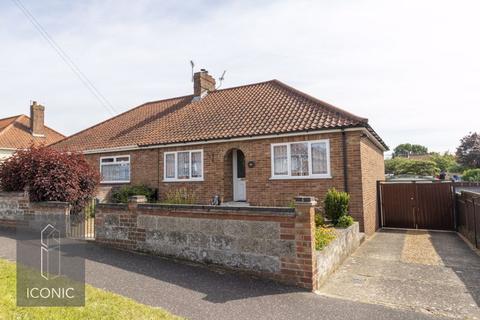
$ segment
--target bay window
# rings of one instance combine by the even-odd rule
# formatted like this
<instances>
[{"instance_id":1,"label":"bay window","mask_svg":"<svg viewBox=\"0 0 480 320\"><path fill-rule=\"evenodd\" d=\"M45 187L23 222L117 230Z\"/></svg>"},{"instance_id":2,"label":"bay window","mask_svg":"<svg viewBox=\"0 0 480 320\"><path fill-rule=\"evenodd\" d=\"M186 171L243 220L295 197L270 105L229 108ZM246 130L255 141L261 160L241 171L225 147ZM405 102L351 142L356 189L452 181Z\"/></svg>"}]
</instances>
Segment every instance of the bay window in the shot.
<instances>
[{"instance_id":1,"label":"bay window","mask_svg":"<svg viewBox=\"0 0 480 320\"><path fill-rule=\"evenodd\" d=\"M293 179L316 178L330 178L330 151L329 140L319 140L317 141L307 141L287 143L272 144L271 151L272 179Z\"/></svg>"},{"instance_id":2,"label":"bay window","mask_svg":"<svg viewBox=\"0 0 480 320\"><path fill-rule=\"evenodd\" d=\"M100 158L100 163L101 183L130 183L130 155L124 155L120 156L104 157Z\"/></svg>"},{"instance_id":3,"label":"bay window","mask_svg":"<svg viewBox=\"0 0 480 320\"><path fill-rule=\"evenodd\" d=\"M164 154L164 181L199 181L203 180L203 150L194 150L190 151L166 152Z\"/></svg>"}]
</instances>

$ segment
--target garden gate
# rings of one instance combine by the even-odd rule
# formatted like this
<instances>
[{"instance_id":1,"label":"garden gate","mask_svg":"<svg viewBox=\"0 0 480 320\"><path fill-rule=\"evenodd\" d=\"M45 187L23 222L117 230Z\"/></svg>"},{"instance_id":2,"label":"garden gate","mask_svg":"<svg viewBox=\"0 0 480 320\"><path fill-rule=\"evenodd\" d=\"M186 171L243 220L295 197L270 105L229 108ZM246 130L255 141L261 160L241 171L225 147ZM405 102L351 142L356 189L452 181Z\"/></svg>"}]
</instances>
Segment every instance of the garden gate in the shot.
<instances>
[{"instance_id":1,"label":"garden gate","mask_svg":"<svg viewBox=\"0 0 480 320\"><path fill-rule=\"evenodd\" d=\"M81 212L75 213L70 213L68 217L67 234L71 238L85 240L91 240L95 239L95 215L96 199L91 199L84 208Z\"/></svg>"}]
</instances>

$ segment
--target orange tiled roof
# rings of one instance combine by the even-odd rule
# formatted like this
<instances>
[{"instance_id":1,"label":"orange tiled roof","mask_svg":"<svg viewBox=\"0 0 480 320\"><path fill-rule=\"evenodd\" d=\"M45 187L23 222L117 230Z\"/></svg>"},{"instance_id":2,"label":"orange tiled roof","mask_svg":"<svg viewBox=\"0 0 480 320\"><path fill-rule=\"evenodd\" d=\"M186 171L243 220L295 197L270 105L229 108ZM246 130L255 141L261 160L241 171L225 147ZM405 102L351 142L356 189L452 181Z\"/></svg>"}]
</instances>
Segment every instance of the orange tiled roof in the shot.
<instances>
[{"instance_id":1,"label":"orange tiled roof","mask_svg":"<svg viewBox=\"0 0 480 320\"><path fill-rule=\"evenodd\" d=\"M57 142L65 137L65 136L45 126L45 137L34 137L30 130L30 118L25 115L19 115L17 116L1 119L0 120L0 149L4 148L7 149L23 149L27 148L33 144L43 144L48 145Z\"/></svg>"},{"instance_id":2,"label":"orange tiled roof","mask_svg":"<svg viewBox=\"0 0 480 320\"><path fill-rule=\"evenodd\" d=\"M16 115L18 116L7 117L9 118L0 119L0 131L1 131L9 125L14 121L16 121L14 120L20 116L21 115Z\"/></svg>"},{"instance_id":3,"label":"orange tiled roof","mask_svg":"<svg viewBox=\"0 0 480 320\"><path fill-rule=\"evenodd\" d=\"M80 151L120 147L157 145L265 135L327 129L354 127L367 127L384 146L385 145L368 124L368 120L359 117L307 95L276 80L270 81L213 91L198 101L192 101L193 95L186 96L146 103L67 138L54 145L59 148Z\"/></svg>"}]
</instances>

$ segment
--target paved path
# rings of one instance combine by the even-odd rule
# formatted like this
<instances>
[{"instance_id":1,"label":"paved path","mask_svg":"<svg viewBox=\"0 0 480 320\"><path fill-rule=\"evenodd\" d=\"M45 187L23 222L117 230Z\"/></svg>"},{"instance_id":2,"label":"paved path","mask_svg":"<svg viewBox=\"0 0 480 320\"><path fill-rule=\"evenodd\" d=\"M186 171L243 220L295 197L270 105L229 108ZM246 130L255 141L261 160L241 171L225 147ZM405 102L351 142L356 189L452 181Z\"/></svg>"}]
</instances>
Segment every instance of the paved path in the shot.
<instances>
[{"instance_id":1,"label":"paved path","mask_svg":"<svg viewBox=\"0 0 480 320\"><path fill-rule=\"evenodd\" d=\"M367 320L382 319L394 320L399 319L439 319L428 314L395 309L387 307L321 296L271 282L256 280L235 274L215 272L196 266L192 266L158 258L134 254L90 245L86 257L86 277L87 283L134 299L142 303L163 308L175 314L192 319L278 319L363 319ZM15 259L15 243L13 235L0 231L0 256Z\"/></svg>"},{"instance_id":2,"label":"paved path","mask_svg":"<svg viewBox=\"0 0 480 320\"><path fill-rule=\"evenodd\" d=\"M480 319L480 256L470 249L456 233L415 231L383 230L365 243L354 253L321 289L319 293L326 296L340 298L349 300L390 306L407 310L422 311L432 314L467 319Z\"/></svg>"}]
</instances>

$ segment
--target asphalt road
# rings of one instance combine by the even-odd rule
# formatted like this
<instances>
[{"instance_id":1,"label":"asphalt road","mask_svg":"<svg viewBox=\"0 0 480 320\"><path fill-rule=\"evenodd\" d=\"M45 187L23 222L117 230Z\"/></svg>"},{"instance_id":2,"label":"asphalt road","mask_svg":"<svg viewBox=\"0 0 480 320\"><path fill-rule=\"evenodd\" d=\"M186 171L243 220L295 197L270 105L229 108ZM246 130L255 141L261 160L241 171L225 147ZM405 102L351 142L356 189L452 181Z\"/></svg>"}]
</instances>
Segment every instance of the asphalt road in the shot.
<instances>
[{"instance_id":1,"label":"asphalt road","mask_svg":"<svg viewBox=\"0 0 480 320\"><path fill-rule=\"evenodd\" d=\"M104 248L91 244L86 248L86 282L94 286L126 296L145 304L166 309L174 314L191 319L276 319L363 319L367 320L382 319L410 319L414 320L427 319L442 319L428 314L390 308L383 306L327 297L304 291L299 289L228 272L214 271L205 268L172 261L164 259ZM15 260L15 245L14 234L0 230L0 257Z\"/></svg>"}]
</instances>

